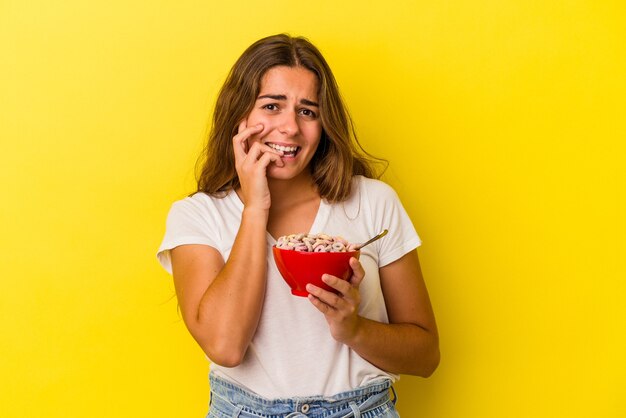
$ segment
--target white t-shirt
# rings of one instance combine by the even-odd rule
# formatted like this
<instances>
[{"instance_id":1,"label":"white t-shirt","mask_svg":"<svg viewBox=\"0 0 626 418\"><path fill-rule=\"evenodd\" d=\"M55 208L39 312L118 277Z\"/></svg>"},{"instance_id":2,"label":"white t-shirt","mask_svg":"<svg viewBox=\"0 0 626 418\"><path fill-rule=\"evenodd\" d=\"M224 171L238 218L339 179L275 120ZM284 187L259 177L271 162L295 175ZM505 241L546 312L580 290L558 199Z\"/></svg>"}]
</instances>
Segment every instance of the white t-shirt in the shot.
<instances>
[{"instance_id":1,"label":"white t-shirt","mask_svg":"<svg viewBox=\"0 0 626 418\"><path fill-rule=\"evenodd\" d=\"M396 380L398 376L381 370L358 355L354 350L332 338L324 316L304 297L294 296L276 268L271 249L276 240L267 232L266 243L268 249L266 294L258 328L240 366L229 368L212 363L210 369L219 375L269 399L319 395L328 396L355 388L380 379ZM360 287L361 301L359 312L361 316L388 324L387 312L380 285L378 269L398 259L419 246L421 242L410 220L393 189L381 181L354 176L352 194L345 202L332 204L322 200L316 217L309 233L324 233L335 236L341 236L353 243L363 242L385 229L390 231L385 237L361 249L360 261L367 273ZM183 244L203 244L216 248L227 261L240 225L244 205L234 191L222 198L214 198L201 192L174 203L168 215L165 237L158 251L158 259L166 270L171 273L170 249Z\"/></svg>"}]
</instances>

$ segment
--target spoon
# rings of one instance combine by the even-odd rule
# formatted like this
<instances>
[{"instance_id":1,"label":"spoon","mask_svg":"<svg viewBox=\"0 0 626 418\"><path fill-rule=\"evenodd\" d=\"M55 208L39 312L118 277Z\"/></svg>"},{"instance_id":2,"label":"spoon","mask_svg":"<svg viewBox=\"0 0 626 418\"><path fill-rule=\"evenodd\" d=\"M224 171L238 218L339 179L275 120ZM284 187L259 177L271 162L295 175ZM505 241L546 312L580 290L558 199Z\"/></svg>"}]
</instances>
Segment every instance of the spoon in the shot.
<instances>
[{"instance_id":1,"label":"spoon","mask_svg":"<svg viewBox=\"0 0 626 418\"><path fill-rule=\"evenodd\" d=\"M388 232L387 228L380 233L364 243L361 244L356 246L355 249L355 250L359 250L365 246L381 238L387 234Z\"/></svg>"}]
</instances>

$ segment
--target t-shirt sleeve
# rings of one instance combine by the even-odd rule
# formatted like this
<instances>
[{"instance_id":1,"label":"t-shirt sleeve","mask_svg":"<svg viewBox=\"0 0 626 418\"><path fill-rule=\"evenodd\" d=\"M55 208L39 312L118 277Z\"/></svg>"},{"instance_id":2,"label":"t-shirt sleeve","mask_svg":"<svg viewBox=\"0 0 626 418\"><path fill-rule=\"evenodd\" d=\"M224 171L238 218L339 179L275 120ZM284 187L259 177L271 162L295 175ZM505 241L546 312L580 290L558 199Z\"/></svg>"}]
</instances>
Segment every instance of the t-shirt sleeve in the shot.
<instances>
[{"instance_id":1,"label":"t-shirt sleeve","mask_svg":"<svg viewBox=\"0 0 626 418\"><path fill-rule=\"evenodd\" d=\"M368 193L372 207L372 213L377 231L388 230L388 234L377 242L379 247L379 268L390 264L421 245L421 240L416 231L413 224L394 189L388 185L379 181L374 181Z\"/></svg>"},{"instance_id":2,"label":"t-shirt sleeve","mask_svg":"<svg viewBox=\"0 0 626 418\"><path fill-rule=\"evenodd\" d=\"M210 246L219 250L217 239L219 233L211 221L211 215L210 210L204 202L198 199L191 197L175 202L170 209L167 217L165 234L157 253L157 258L161 265L171 274L172 270L170 250L178 246L186 244L201 244Z\"/></svg>"}]
</instances>

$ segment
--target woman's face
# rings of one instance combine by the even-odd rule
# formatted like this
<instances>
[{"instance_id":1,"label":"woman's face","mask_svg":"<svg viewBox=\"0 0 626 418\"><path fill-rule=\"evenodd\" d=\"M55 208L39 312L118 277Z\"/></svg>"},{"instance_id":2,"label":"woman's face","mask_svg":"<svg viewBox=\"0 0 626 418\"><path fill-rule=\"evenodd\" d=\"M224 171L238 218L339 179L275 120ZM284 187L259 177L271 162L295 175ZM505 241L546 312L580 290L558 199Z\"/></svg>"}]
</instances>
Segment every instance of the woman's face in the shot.
<instances>
[{"instance_id":1,"label":"woman's face","mask_svg":"<svg viewBox=\"0 0 626 418\"><path fill-rule=\"evenodd\" d=\"M263 130L258 134L251 137L250 141L259 141L273 148L279 149L284 152L282 159L284 166L279 167L272 163L267 170L268 177L282 179L288 179L296 177L302 174L309 175L308 167L320 141L322 130L318 97L318 80L314 73L302 67L296 67L276 66L267 71L261 81L260 91L253 108L246 120L248 126L263 124Z\"/></svg>"}]
</instances>

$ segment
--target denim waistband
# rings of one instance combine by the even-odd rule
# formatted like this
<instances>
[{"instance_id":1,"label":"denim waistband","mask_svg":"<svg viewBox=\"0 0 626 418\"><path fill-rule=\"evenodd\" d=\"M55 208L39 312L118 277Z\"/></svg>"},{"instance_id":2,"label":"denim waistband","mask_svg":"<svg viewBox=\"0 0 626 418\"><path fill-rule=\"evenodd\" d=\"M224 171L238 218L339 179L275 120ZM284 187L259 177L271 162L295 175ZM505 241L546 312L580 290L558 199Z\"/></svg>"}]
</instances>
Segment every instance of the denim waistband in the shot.
<instances>
[{"instance_id":1,"label":"denim waistband","mask_svg":"<svg viewBox=\"0 0 626 418\"><path fill-rule=\"evenodd\" d=\"M236 384L216 375L212 372L210 376L211 402L211 409L215 408L222 413L216 416L279 418L312 417L352 417L385 416L373 412L377 408L393 408L396 398L390 379L374 382L358 388L331 396L319 396L272 399L266 399ZM390 388L394 395L393 401L390 396Z\"/></svg>"}]
</instances>

